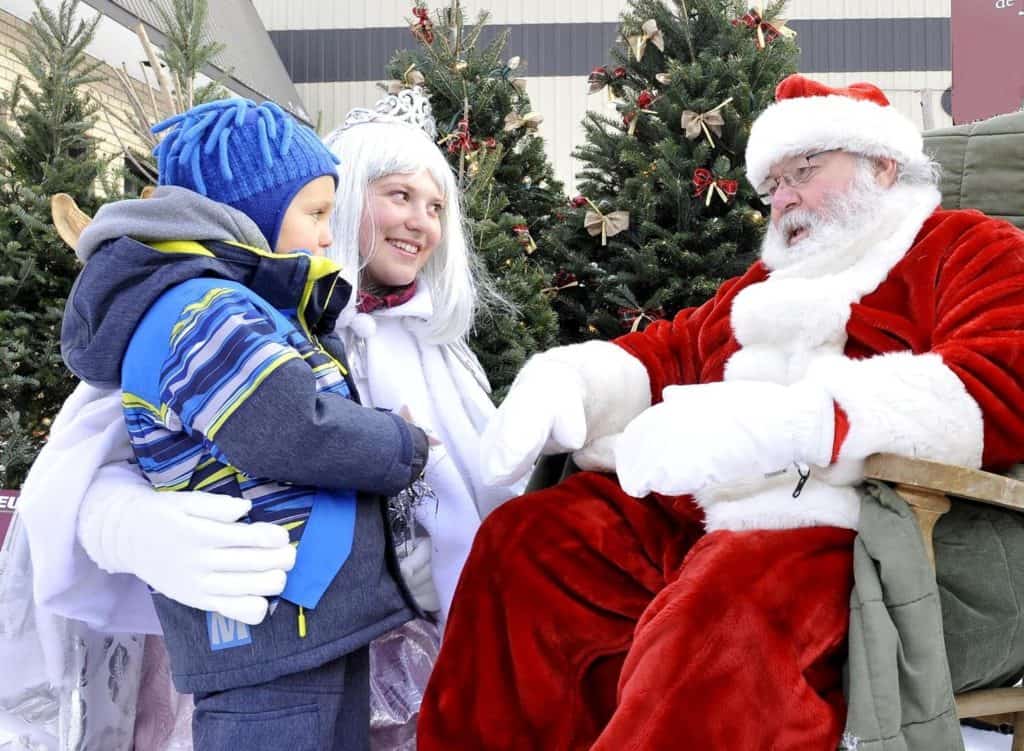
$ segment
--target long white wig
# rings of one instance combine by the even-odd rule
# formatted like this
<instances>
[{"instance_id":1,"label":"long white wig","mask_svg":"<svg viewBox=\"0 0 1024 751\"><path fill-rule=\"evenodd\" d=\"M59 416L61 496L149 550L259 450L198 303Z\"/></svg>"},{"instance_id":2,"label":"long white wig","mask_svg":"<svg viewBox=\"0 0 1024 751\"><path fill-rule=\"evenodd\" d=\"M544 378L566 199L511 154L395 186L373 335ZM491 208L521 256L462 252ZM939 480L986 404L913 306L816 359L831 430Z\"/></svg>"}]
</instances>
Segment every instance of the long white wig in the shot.
<instances>
[{"instance_id":1,"label":"long white wig","mask_svg":"<svg viewBox=\"0 0 1024 751\"><path fill-rule=\"evenodd\" d=\"M443 196L444 208L441 214L441 241L419 273L418 283L427 286L433 305L433 316L426 324L428 339L434 343L450 343L465 337L473 324L477 295L477 282L464 227L459 191L452 171L441 152L426 135L407 125L390 122L370 122L335 130L323 140L340 161L338 168L339 181L332 221L333 244L327 254L342 267L342 274L358 291L362 270L367 262L359 254L359 232L370 184L387 175L416 173L425 170L433 177Z\"/></svg>"}]
</instances>

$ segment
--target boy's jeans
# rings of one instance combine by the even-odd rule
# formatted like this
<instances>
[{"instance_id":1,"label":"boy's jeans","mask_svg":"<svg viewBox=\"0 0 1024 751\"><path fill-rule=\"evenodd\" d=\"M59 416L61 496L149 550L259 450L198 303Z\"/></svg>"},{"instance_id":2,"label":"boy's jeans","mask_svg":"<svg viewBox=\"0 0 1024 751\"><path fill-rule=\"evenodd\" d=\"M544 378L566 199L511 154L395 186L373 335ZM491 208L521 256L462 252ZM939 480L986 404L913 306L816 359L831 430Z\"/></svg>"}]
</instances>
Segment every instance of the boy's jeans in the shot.
<instances>
[{"instance_id":1,"label":"boy's jeans","mask_svg":"<svg viewBox=\"0 0 1024 751\"><path fill-rule=\"evenodd\" d=\"M193 751L366 751L369 747L369 649L365 647L313 669L280 677L267 683L218 692L196 694L193 721Z\"/></svg>"}]
</instances>

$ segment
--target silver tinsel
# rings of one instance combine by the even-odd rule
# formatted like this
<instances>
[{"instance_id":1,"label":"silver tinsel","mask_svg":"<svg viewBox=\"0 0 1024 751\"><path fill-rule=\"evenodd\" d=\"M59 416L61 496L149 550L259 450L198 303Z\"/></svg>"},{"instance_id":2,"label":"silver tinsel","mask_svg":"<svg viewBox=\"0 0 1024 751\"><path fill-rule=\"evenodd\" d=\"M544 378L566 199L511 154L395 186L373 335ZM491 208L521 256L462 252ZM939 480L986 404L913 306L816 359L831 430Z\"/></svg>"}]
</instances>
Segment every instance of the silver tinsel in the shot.
<instances>
[{"instance_id":1,"label":"silver tinsel","mask_svg":"<svg viewBox=\"0 0 1024 751\"><path fill-rule=\"evenodd\" d=\"M0 691L0 751L31 749L56 749L60 751L131 751L141 667L143 639L135 634L111 635L96 633L80 622L38 612L32 601L32 571L26 537L16 515L0 555L0 663L6 667Z\"/></svg>"}]
</instances>

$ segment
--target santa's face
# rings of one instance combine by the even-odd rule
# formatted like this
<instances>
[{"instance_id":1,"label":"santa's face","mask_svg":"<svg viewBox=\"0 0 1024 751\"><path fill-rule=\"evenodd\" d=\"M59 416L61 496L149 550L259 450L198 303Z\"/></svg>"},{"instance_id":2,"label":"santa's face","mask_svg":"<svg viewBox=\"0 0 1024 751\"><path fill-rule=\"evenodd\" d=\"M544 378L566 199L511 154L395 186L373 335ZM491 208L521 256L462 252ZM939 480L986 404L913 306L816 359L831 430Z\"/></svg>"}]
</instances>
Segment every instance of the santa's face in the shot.
<instances>
[{"instance_id":1,"label":"santa's face","mask_svg":"<svg viewBox=\"0 0 1024 751\"><path fill-rule=\"evenodd\" d=\"M773 186L771 193L771 222L773 226L782 226L784 218L796 215L814 216L820 214L823 208L836 196L845 193L856 175L859 163L857 157L847 152L831 150L822 152L797 155L777 163L769 172L768 183ZM789 247L809 236L811 228L803 223L791 219L785 223L784 240Z\"/></svg>"},{"instance_id":2,"label":"santa's face","mask_svg":"<svg viewBox=\"0 0 1024 751\"><path fill-rule=\"evenodd\" d=\"M762 246L762 258L770 269L781 269L822 254L844 253L862 233L869 231L883 203L886 190L880 183L870 161L844 152L829 152L831 159L812 174L811 179L794 187L781 180L772 197L771 221ZM785 166L776 175L785 174Z\"/></svg>"}]
</instances>

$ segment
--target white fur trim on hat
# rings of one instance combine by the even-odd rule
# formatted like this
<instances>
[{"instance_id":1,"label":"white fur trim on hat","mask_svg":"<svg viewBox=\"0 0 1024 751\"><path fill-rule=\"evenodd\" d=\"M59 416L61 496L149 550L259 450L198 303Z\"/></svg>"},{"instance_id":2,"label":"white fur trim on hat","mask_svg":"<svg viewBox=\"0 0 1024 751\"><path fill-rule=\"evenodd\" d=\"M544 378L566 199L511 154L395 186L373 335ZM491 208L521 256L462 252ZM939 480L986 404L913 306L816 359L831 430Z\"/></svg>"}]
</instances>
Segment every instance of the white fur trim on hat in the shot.
<instances>
[{"instance_id":1,"label":"white fur trim on hat","mask_svg":"<svg viewBox=\"0 0 1024 751\"><path fill-rule=\"evenodd\" d=\"M764 182L772 166L783 159L808 152L837 149L869 156L893 158L901 164L924 161L923 142L918 127L891 106L883 106L867 100L860 100L841 95L808 96L785 99L769 106L753 123L746 151L746 168L749 181L756 188Z\"/></svg>"}]
</instances>

